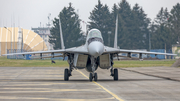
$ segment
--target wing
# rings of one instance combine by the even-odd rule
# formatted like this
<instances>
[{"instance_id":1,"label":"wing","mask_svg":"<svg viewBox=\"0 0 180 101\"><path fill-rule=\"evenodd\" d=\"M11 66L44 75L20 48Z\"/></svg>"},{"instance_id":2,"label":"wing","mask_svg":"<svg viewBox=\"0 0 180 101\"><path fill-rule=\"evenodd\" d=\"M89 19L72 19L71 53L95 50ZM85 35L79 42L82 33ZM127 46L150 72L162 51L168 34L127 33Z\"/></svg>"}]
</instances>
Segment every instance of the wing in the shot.
<instances>
[{"instance_id":1,"label":"wing","mask_svg":"<svg viewBox=\"0 0 180 101\"><path fill-rule=\"evenodd\" d=\"M132 54L130 53L141 54L149 54L162 55L176 55L178 54L165 53L153 52L145 51L131 50L121 49L113 48L105 46L105 50L104 54L109 53L118 53L116 54L121 53L127 53Z\"/></svg>"},{"instance_id":2,"label":"wing","mask_svg":"<svg viewBox=\"0 0 180 101\"><path fill-rule=\"evenodd\" d=\"M84 46L70 48L66 49L57 50L43 51L29 52L15 53L7 54L3 54L3 56L14 55L20 55L33 54L50 54L54 53L52 54L57 53L63 53L61 54L68 53L77 53L84 54L88 54L87 48L83 45Z\"/></svg>"}]
</instances>

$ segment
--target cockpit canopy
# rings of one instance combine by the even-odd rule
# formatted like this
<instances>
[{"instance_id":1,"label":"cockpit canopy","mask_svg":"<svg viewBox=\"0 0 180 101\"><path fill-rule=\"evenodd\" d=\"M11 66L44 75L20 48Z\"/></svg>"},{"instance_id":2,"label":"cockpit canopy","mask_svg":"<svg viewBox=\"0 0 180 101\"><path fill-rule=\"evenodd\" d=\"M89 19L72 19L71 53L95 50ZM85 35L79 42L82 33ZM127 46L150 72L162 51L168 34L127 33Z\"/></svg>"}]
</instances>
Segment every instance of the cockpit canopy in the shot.
<instances>
[{"instance_id":1,"label":"cockpit canopy","mask_svg":"<svg viewBox=\"0 0 180 101\"><path fill-rule=\"evenodd\" d=\"M88 40L90 38L98 37L96 38L101 38L102 40L101 32L100 31L96 29L94 29L90 30L90 32L88 34L88 38L87 36Z\"/></svg>"},{"instance_id":2,"label":"cockpit canopy","mask_svg":"<svg viewBox=\"0 0 180 101\"><path fill-rule=\"evenodd\" d=\"M96 29L92 29L91 31L90 29L90 33L89 31L87 39L88 45L92 42L95 41L99 41L99 42L103 43L103 38L102 40L101 32L100 31Z\"/></svg>"}]
</instances>

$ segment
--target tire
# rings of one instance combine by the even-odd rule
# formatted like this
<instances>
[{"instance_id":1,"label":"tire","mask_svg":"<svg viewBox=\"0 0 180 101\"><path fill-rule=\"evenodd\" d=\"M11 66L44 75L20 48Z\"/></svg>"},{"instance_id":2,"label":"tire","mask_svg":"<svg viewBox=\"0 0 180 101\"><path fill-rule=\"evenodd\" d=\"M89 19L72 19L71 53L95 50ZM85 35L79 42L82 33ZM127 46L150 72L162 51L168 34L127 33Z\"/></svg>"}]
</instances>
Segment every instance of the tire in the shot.
<instances>
[{"instance_id":1,"label":"tire","mask_svg":"<svg viewBox=\"0 0 180 101\"><path fill-rule=\"evenodd\" d=\"M97 73L95 73L94 76L94 81L97 81L98 75L97 77Z\"/></svg>"},{"instance_id":2,"label":"tire","mask_svg":"<svg viewBox=\"0 0 180 101\"><path fill-rule=\"evenodd\" d=\"M89 76L89 81L92 81L93 77L92 73L90 73Z\"/></svg>"},{"instance_id":3,"label":"tire","mask_svg":"<svg viewBox=\"0 0 180 101\"><path fill-rule=\"evenodd\" d=\"M69 80L69 76L68 69L65 69L64 72L64 81L68 81Z\"/></svg>"},{"instance_id":4,"label":"tire","mask_svg":"<svg viewBox=\"0 0 180 101\"><path fill-rule=\"evenodd\" d=\"M118 79L118 69L114 69L114 80L117 81Z\"/></svg>"}]
</instances>

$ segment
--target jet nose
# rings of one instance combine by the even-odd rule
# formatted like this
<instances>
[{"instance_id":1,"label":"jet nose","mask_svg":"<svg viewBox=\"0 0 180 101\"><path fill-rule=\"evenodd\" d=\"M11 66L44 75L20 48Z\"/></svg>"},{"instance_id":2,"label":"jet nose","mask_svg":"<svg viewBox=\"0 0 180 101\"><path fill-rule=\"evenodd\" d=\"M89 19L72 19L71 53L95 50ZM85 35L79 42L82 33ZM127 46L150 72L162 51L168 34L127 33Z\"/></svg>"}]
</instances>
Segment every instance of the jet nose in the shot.
<instances>
[{"instance_id":1,"label":"jet nose","mask_svg":"<svg viewBox=\"0 0 180 101\"><path fill-rule=\"evenodd\" d=\"M96 41L91 43L90 43L88 47L88 50L90 54L91 55L95 57L101 56L100 55L103 53L104 49L104 45L100 42Z\"/></svg>"},{"instance_id":2,"label":"jet nose","mask_svg":"<svg viewBox=\"0 0 180 101\"><path fill-rule=\"evenodd\" d=\"M96 56L97 56L101 55L99 50L97 48L94 52L95 53L91 55Z\"/></svg>"}]
</instances>

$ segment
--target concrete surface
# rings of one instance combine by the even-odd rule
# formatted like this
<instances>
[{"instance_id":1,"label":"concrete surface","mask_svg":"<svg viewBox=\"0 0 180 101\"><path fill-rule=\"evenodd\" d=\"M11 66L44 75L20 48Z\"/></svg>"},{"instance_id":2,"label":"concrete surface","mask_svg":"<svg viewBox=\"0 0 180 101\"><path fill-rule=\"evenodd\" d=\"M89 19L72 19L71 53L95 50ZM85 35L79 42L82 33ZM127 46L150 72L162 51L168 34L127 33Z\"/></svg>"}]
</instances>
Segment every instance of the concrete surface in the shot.
<instances>
[{"instance_id":1,"label":"concrete surface","mask_svg":"<svg viewBox=\"0 0 180 101\"><path fill-rule=\"evenodd\" d=\"M0 101L30 101L34 100L43 101L54 101L73 100L82 101L93 100L114 101L118 100L123 101L180 101L180 68L168 67L145 67L129 68L125 68L119 69L119 81L114 81L110 74L109 70L103 70L99 68L97 69L98 77L98 82L89 82L88 77L89 73L84 70L74 70L72 73L73 76L70 77L69 81L63 81L64 71L65 68L51 67L0 67Z\"/></svg>"}]
</instances>

